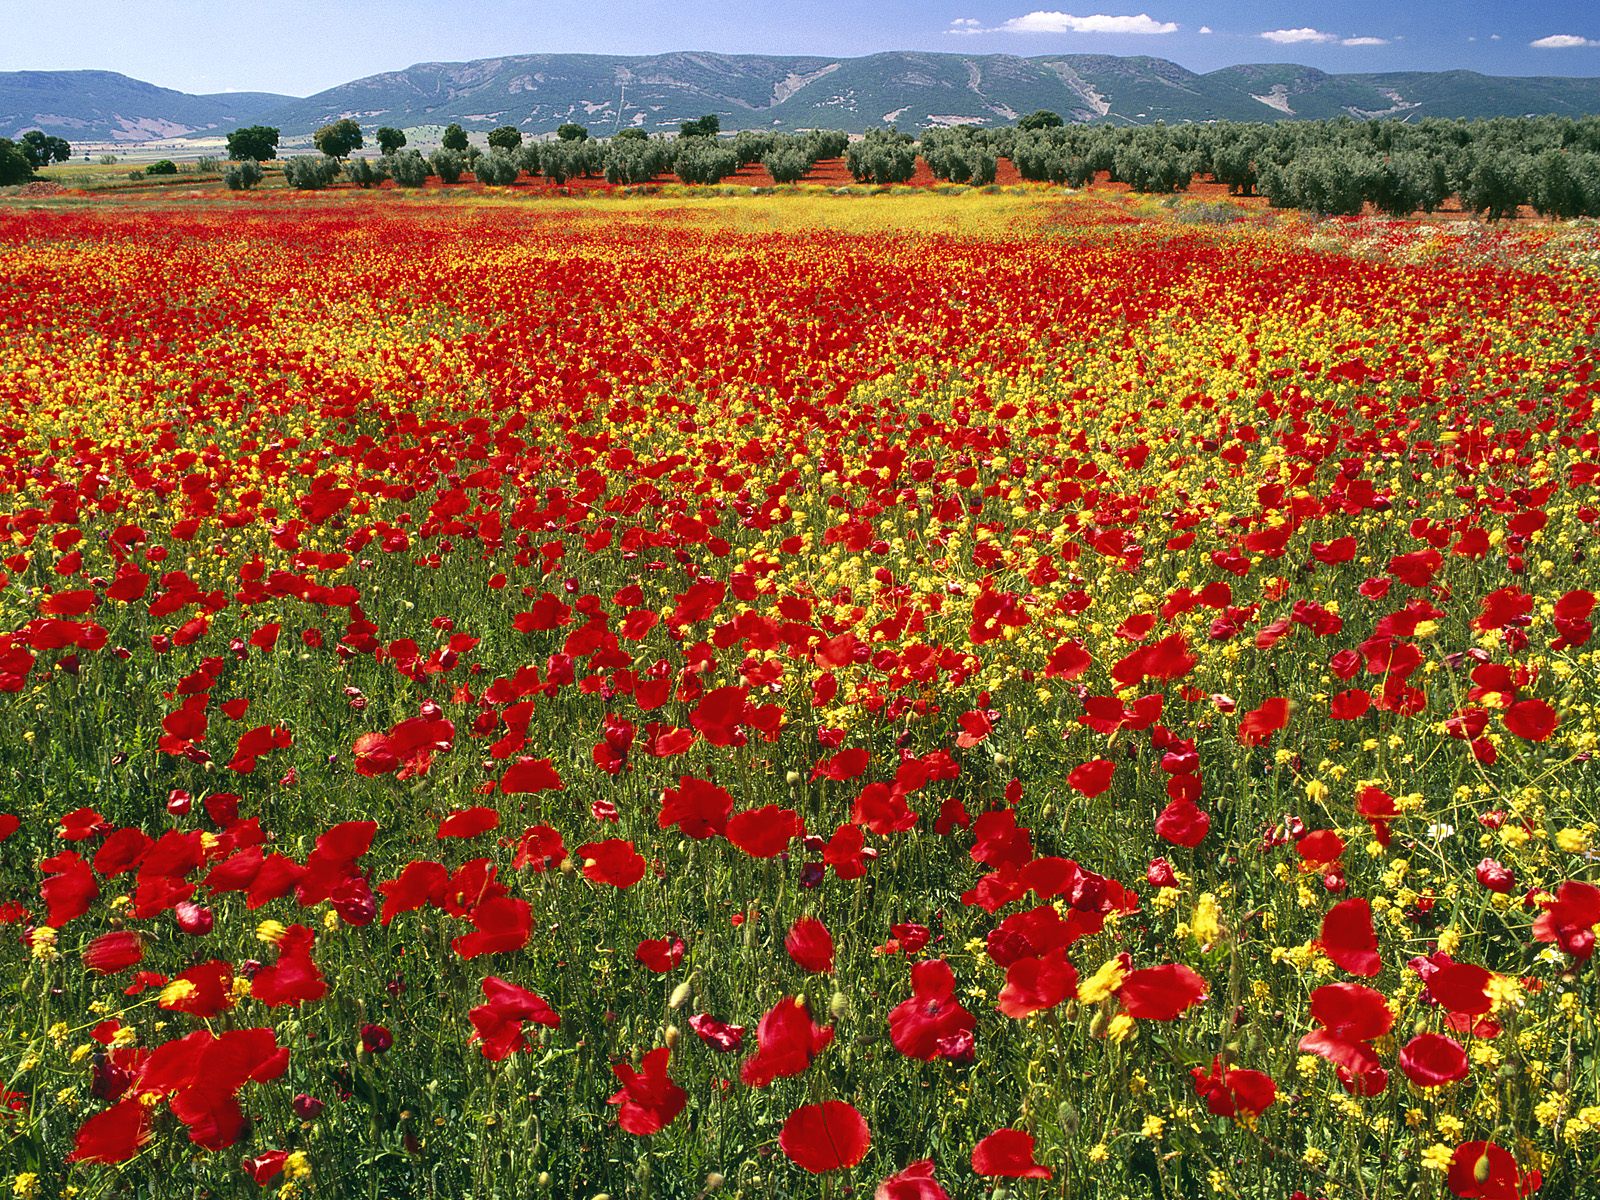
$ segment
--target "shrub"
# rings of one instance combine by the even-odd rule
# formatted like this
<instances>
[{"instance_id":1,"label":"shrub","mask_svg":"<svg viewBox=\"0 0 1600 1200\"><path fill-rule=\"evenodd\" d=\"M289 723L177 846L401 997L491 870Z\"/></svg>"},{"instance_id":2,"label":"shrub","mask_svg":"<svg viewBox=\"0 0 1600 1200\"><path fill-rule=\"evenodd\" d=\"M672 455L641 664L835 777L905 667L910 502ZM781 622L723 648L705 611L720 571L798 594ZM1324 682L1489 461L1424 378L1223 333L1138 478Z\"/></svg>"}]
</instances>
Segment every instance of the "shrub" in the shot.
<instances>
[{"instance_id":1,"label":"shrub","mask_svg":"<svg viewBox=\"0 0 1600 1200\"><path fill-rule=\"evenodd\" d=\"M846 154L846 165L857 182L884 185L907 182L914 176L917 156L915 147L909 137L891 130L871 130L861 141L850 145Z\"/></svg>"},{"instance_id":2,"label":"shrub","mask_svg":"<svg viewBox=\"0 0 1600 1200\"><path fill-rule=\"evenodd\" d=\"M739 170L739 156L732 146L719 143L711 137L697 135L678 141L673 167L679 179L686 184L715 184Z\"/></svg>"},{"instance_id":3,"label":"shrub","mask_svg":"<svg viewBox=\"0 0 1600 1200\"><path fill-rule=\"evenodd\" d=\"M345 164L345 174L349 181L364 189L376 186L388 178L388 173L381 160L363 159L352 159Z\"/></svg>"},{"instance_id":4,"label":"shrub","mask_svg":"<svg viewBox=\"0 0 1600 1200\"><path fill-rule=\"evenodd\" d=\"M172 176L178 174L178 165L171 159L162 159L150 164L143 169L144 174L150 176Z\"/></svg>"},{"instance_id":5,"label":"shrub","mask_svg":"<svg viewBox=\"0 0 1600 1200\"><path fill-rule=\"evenodd\" d=\"M430 157L428 162L432 169L432 173L438 176L443 184L454 184L458 182L465 168L464 160L460 154L450 149L441 148Z\"/></svg>"},{"instance_id":6,"label":"shrub","mask_svg":"<svg viewBox=\"0 0 1600 1200\"><path fill-rule=\"evenodd\" d=\"M418 152L413 150L407 151L403 150L387 157L383 162L388 173L399 187L414 188L424 186L430 173L428 161Z\"/></svg>"},{"instance_id":7,"label":"shrub","mask_svg":"<svg viewBox=\"0 0 1600 1200\"><path fill-rule=\"evenodd\" d=\"M791 184L799 182L811 168L812 162L803 149L792 144L773 148L762 160L763 165L778 184Z\"/></svg>"},{"instance_id":8,"label":"shrub","mask_svg":"<svg viewBox=\"0 0 1600 1200\"><path fill-rule=\"evenodd\" d=\"M223 183L229 190L247 190L259 185L264 175L263 168L254 160L246 159L226 167L222 174Z\"/></svg>"},{"instance_id":9,"label":"shrub","mask_svg":"<svg viewBox=\"0 0 1600 1200\"><path fill-rule=\"evenodd\" d=\"M582 172L587 156L581 141L576 139L568 139L542 143L536 147L538 169L551 183L559 185Z\"/></svg>"},{"instance_id":10,"label":"shrub","mask_svg":"<svg viewBox=\"0 0 1600 1200\"><path fill-rule=\"evenodd\" d=\"M284 163L284 174L287 185L293 189L311 191L324 189L332 183L339 173L340 165L336 159L323 155L304 155L288 158Z\"/></svg>"},{"instance_id":11,"label":"shrub","mask_svg":"<svg viewBox=\"0 0 1600 1200\"><path fill-rule=\"evenodd\" d=\"M516 158L502 150L496 150L480 156L473 164L473 170L477 180L487 186L502 187L514 183L521 173L521 166Z\"/></svg>"}]
</instances>

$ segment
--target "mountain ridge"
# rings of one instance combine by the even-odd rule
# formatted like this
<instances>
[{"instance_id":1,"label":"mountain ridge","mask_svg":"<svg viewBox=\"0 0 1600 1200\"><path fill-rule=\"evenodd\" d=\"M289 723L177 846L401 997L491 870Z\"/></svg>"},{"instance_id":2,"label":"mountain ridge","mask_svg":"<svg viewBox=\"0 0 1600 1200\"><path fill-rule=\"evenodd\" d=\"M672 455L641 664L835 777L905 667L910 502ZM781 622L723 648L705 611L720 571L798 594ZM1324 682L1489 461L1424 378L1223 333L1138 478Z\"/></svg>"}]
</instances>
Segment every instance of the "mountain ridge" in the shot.
<instances>
[{"instance_id":1,"label":"mountain ridge","mask_svg":"<svg viewBox=\"0 0 1600 1200\"><path fill-rule=\"evenodd\" d=\"M728 54L678 50L661 55L547 54L509 55L459 62L428 62L363 77L302 99L261 92L190 95L105 71L0 73L0 137L37 127L72 140L134 143L162 138L213 136L244 123L276 124L291 139L341 117L404 128L457 122L477 131L508 123L536 136L574 119L602 135L627 126L665 133L687 118L715 112L725 130L827 127L856 131L892 123L907 127L1004 124L1038 108L1052 109L1072 121L1122 123L1396 117L1574 116L1600 113L1600 78L1552 76L1490 76L1468 71L1337 74L1291 63L1245 63L1200 73L1152 56L964 54L926 51L892 51L854 57Z\"/></svg>"}]
</instances>

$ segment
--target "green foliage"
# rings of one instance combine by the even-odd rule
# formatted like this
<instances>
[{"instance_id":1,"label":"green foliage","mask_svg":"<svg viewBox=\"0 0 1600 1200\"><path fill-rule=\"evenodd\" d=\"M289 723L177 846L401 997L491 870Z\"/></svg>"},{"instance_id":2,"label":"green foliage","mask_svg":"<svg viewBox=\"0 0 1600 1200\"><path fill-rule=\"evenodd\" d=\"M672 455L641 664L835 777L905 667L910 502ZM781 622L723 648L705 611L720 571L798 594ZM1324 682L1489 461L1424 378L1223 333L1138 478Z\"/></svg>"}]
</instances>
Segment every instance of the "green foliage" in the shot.
<instances>
[{"instance_id":1,"label":"green foliage","mask_svg":"<svg viewBox=\"0 0 1600 1200\"><path fill-rule=\"evenodd\" d=\"M503 187L514 183L521 173L521 165L516 158L504 150L496 149L479 157L473 164L473 172L478 181L486 186Z\"/></svg>"},{"instance_id":2,"label":"green foliage","mask_svg":"<svg viewBox=\"0 0 1600 1200\"><path fill-rule=\"evenodd\" d=\"M666 143L644 137L618 137L610 139L602 156L601 165L606 181L615 184L636 184L648 182L672 166L673 153Z\"/></svg>"},{"instance_id":3,"label":"green foliage","mask_svg":"<svg viewBox=\"0 0 1600 1200\"><path fill-rule=\"evenodd\" d=\"M71 146L66 140L56 136L48 135L38 130L32 130L22 134L18 143L22 152L29 162L31 167L36 171L55 162L65 162L71 156Z\"/></svg>"},{"instance_id":4,"label":"green foliage","mask_svg":"<svg viewBox=\"0 0 1600 1200\"><path fill-rule=\"evenodd\" d=\"M1017 129L1023 131L1034 131L1044 129L1062 127L1065 122L1059 114L1049 110L1040 109L1019 119L1016 124Z\"/></svg>"},{"instance_id":5,"label":"green foliage","mask_svg":"<svg viewBox=\"0 0 1600 1200\"><path fill-rule=\"evenodd\" d=\"M791 184L799 182L810 169L813 164L803 147L793 144L786 144L772 148L761 162L778 184Z\"/></svg>"},{"instance_id":6,"label":"green foliage","mask_svg":"<svg viewBox=\"0 0 1600 1200\"><path fill-rule=\"evenodd\" d=\"M391 156L407 145L408 141L407 135L401 130L393 127L383 126L376 131L375 137L381 154L385 156Z\"/></svg>"},{"instance_id":7,"label":"green foliage","mask_svg":"<svg viewBox=\"0 0 1600 1200\"><path fill-rule=\"evenodd\" d=\"M469 141L467 134L461 125L457 123L452 123L446 127L441 137L441 147L446 150L463 153L468 149Z\"/></svg>"},{"instance_id":8,"label":"green foliage","mask_svg":"<svg viewBox=\"0 0 1600 1200\"><path fill-rule=\"evenodd\" d=\"M518 149L522 144L523 138L521 132L515 126L505 125L492 130L487 136L487 142L490 147L510 153Z\"/></svg>"},{"instance_id":9,"label":"green foliage","mask_svg":"<svg viewBox=\"0 0 1600 1200\"><path fill-rule=\"evenodd\" d=\"M1460 191L1463 207L1472 212L1484 214L1492 221L1516 216L1517 208L1528 201L1528 191L1525 181L1524 157L1505 149L1486 148L1474 155L1466 171Z\"/></svg>"},{"instance_id":10,"label":"green foliage","mask_svg":"<svg viewBox=\"0 0 1600 1200\"><path fill-rule=\"evenodd\" d=\"M443 184L454 184L458 182L466 167L464 158L456 151L442 147L427 159L433 175L437 175Z\"/></svg>"},{"instance_id":11,"label":"green foliage","mask_svg":"<svg viewBox=\"0 0 1600 1200\"><path fill-rule=\"evenodd\" d=\"M575 176L584 173L590 155L580 141L569 139L542 143L529 149L535 151L538 162L538 171L554 184L562 185Z\"/></svg>"},{"instance_id":12,"label":"green foliage","mask_svg":"<svg viewBox=\"0 0 1600 1200\"><path fill-rule=\"evenodd\" d=\"M917 155L913 140L907 135L898 132L892 128L884 130L870 130L861 141L851 144L846 153L846 165L856 182L884 185L909 182L915 172Z\"/></svg>"},{"instance_id":13,"label":"green foliage","mask_svg":"<svg viewBox=\"0 0 1600 1200\"><path fill-rule=\"evenodd\" d=\"M431 173L428 160L415 150L399 151L382 159L382 165L397 186L408 188L422 187Z\"/></svg>"},{"instance_id":14,"label":"green foliage","mask_svg":"<svg viewBox=\"0 0 1600 1200\"><path fill-rule=\"evenodd\" d=\"M229 158L238 161L246 160L267 161L277 158L280 130L275 127L257 125L240 128L227 135L227 150Z\"/></svg>"},{"instance_id":15,"label":"green foliage","mask_svg":"<svg viewBox=\"0 0 1600 1200\"><path fill-rule=\"evenodd\" d=\"M321 190L329 186L338 177L340 165L337 159L324 155L292 156L284 161L285 181L289 187L299 190L310 191Z\"/></svg>"},{"instance_id":16,"label":"green foliage","mask_svg":"<svg viewBox=\"0 0 1600 1200\"><path fill-rule=\"evenodd\" d=\"M9 186L29 182L34 176L33 169L27 156L19 146L10 139L0 138L0 186Z\"/></svg>"},{"instance_id":17,"label":"green foliage","mask_svg":"<svg viewBox=\"0 0 1600 1200\"><path fill-rule=\"evenodd\" d=\"M564 142L582 142L588 140L590 135L588 129L584 125L573 122L566 122L559 126L556 132L558 139Z\"/></svg>"},{"instance_id":18,"label":"green foliage","mask_svg":"<svg viewBox=\"0 0 1600 1200\"><path fill-rule=\"evenodd\" d=\"M680 141L675 148L673 168L679 179L686 184L714 184L735 173L740 167L739 157L734 148L709 137L696 137Z\"/></svg>"},{"instance_id":19,"label":"green foliage","mask_svg":"<svg viewBox=\"0 0 1600 1200\"><path fill-rule=\"evenodd\" d=\"M635 127L630 127L621 130L614 134L611 140L649 140L649 135L645 130Z\"/></svg>"},{"instance_id":20,"label":"green foliage","mask_svg":"<svg viewBox=\"0 0 1600 1200\"><path fill-rule=\"evenodd\" d=\"M150 176L173 176L179 173L179 168L173 160L163 159L153 162L144 168L144 174Z\"/></svg>"},{"instance_id":21,"label":"green foliage","mask_svg":"<svg viewBox=\"0 0 1600 1200\"><path fill-rule=\"evenodd\" d=\"M313 136L313 143L323 155L342 160L355 150L364 147L364 139L358 123L350 118L344 118L319 128Z\"/></svg>"},{"instance_id":22,"label":"green foliage","mask_svg":"<svg viewBox=\"0 0 1600 1200\"><path fill-rule=\"evenodd\" d=\"M680 137L715 137L720 131L720 118L715 114L707 114L697 119L680 122Z\"/></svg>"},{"instance_id":23,"label":"green foliage","mask_svg":"<svg viewBox=\"0 0 1600 1200\"><path fill-rule=\"evenodd\" d=\"M921 145L922 156L936 178L954 183L984 186L994 182L997 171L997 157L991 143L991 131L964 129L929 130L924 136Z\"/></svg>"},{"instance_id":24,"label":"green foliage","mask_svg":"<svg viewBox=\"0 0 1600 1200\"><path fill-rule=\"evenodd\" d=\"M350 159L344 166L345 174L349 181L364 189L376 186L388 178L388 172L382 161L366 158Z\"/></svg>"},{"instance_id":25,"label":"green foliage","mask_svg":"<svg viewBox=\"0 0 1600 1200\"><path fill-rule=\"evenodd\" d=\"M223 169L222 178L225 187L231 190L248 190L254 188L262 181L264 170L255 159L246 158Z\"/></svg>"}]
</instances>

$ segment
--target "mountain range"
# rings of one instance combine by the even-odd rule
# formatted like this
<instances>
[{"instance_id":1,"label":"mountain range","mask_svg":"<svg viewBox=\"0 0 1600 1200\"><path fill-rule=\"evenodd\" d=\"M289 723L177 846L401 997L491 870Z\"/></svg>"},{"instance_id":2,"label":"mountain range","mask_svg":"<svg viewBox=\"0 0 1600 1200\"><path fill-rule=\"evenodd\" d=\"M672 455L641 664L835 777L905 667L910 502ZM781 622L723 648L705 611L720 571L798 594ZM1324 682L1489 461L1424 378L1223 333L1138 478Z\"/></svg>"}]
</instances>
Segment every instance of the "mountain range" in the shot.
<instances>
[{"instance_id":1,"label":"mountain range","mask_svg":"<svg viewBox=\"0 0 1600 1200\"><path fill-rule=\"evenodd\" d=\"M1295 64L1248 64L1198 74L1161 58L1071 54L1032 57L894 51L850 58L677 53L640 57L570 54L519 55L460 63L427 63L356 80L303 99L264 93L188 95L104 71L0 73L0 137L35 128L76 141L138 142L214 135L244 124L275 124L291 139L340 117L403 128L459 123L477 131L511 123L529 134L548 133L566 121L579 121L600 136L629 125L653 132L674 130L682 119L716 113L724 130L830 128L857 131L893 123L910 130L930 125L1001 125L1042 107L1079 122L1271 121L1338 117L1473 117L1600 114L1600 78L1494 77L1467 71L1334 74Z\"/></svg>"}]
</instances>

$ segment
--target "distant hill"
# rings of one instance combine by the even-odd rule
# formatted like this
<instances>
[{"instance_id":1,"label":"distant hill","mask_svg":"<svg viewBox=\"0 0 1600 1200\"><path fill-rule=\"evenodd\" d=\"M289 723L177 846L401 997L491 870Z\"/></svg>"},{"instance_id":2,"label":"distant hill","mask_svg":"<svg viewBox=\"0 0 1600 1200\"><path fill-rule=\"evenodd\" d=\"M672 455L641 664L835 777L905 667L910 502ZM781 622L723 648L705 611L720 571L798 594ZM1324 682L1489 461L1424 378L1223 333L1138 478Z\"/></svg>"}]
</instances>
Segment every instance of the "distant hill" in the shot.
<instances>
[{"instance_id":1,"label":"distant hill","mask_svg":"<svg viewBox=\"0 0 1600 1200\"><path fill-rule=\"evenodd\" d=\"M434 126L454 121L478 131L509 123L531 134L547 133L570 119L587 125L599 136L625 126L667 132L685 118L716 112L725 130L827 127L854 131L892 123L909 130L931 125L995 125L1044 107L1075 121L1129 124L1220 120L1270 121L1337 117L1468 117L1600 114L1600 78L1496 77L1463 71L1336 75L1294 64L1247 64L1200 74L1163 59L1144 56L1060 55L1033 57L892 52L854 58L678 53L641 57L569 54L511 56L463 63L431 63L362 78L301 100L252 92L192 97L107 72L0 72L0 137L37 127L73 140L137 141L221 132L245 123L277 124L287 137L302 136L331 120L349 116L367 125Z\"/></svg>"},{"instance_id":2,"label":"distant hill","mask_svg":"<svg viewBox=\"0 0 1600 1200\"><path fill-rule=\"evenodd\" d=\"M1293 64L1245 64L1200 75L1161 58L1099 55L1014 56L895 52L845 59L685 53L646 57L526 55L455 64L431 63L355 81L271 111L266 118L290 132L304 132L339 116L400 126L459 122L470 129L510 123L530 133L547 132L572 119L600 133L622 126L671 131L682 119L714 111L725 129L829 127L856 130L893 123L910 130L932 124L998 124L1043 107L1076 121L1127 123L1391 116L1476 117L1600 113L1600 78L1496 78L1467 72L1336 75Z\"/></svg>"},{"instance_id":3,"label":"distant hill","mask_svg":"<svg viewBox=\"0 0 1600 1200\"><path fill-rule=\"evenodd\" d=\"M208 95L193 95L145 83L117 73L105 71L28 71L0 73L0 136L11 137L33 128L74 141L107 141L133 143L226 131L252 122L259 112L288 103L295 98L276 94L243 92Z\"/></svg>"}]
</instances>

